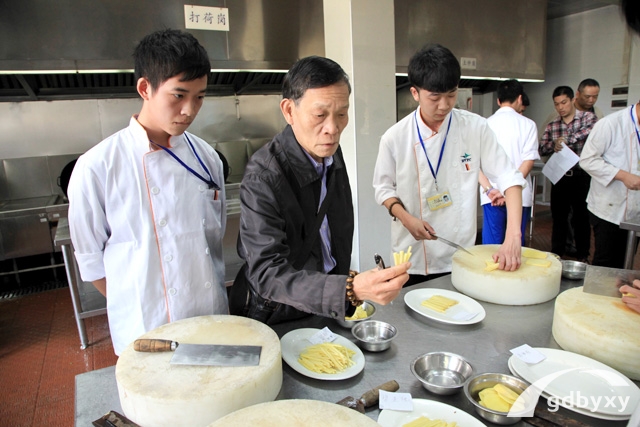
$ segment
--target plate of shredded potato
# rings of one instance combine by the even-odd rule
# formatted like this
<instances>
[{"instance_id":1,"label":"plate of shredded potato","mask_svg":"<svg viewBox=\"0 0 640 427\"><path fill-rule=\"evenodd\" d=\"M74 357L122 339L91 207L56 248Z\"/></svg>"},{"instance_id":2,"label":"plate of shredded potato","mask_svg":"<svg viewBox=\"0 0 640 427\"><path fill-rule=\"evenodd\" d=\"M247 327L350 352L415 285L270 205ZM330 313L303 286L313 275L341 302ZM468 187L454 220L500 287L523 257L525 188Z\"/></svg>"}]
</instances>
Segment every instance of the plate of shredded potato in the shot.
<instances>
[{"instance_id":1,"label":"plate of shredded potato","mask_svg":"<svg viewBox=\"0 0 640 427\"><path fill-rule=\"evenodd\" d=\"M424 316L443 323L464 325L477 323L483 320L486 315L484 308L475 300L463 294L456 292L443 289L433 288L425 288L409 291L404 297L405 303L414 311Z\"/></svg>"},{"instance_id":2,"label":"plate of shredded potato","mask_svg":"<svg viewBox=\"0 0 640 427\"><path fill-rule=\"evenodd\" d=\"M481 427L486 425L468 413L456 407L439 402L425 399L412 399L413 405L413 411L409 412L405 411L398 411L385 409L380 412L377 422L383 427Z\"/></svg>"},{"instance_id":3,"label":"plate of shredded potato","mask_svg":"<svg viewBox=\"0 0 640 427\"><path fill-rule=\"evenodd\" d=\"M281 338L281 345L282 357L287 364L296 371L311 378L326 380L340 380L353 377L363 370L365 363L365 359L361 350L349 340L339 335L331 342L320 344L312 344L308 339L321 330L312 328L304 328L291 331Z\"/></svg>"}]
</instances>

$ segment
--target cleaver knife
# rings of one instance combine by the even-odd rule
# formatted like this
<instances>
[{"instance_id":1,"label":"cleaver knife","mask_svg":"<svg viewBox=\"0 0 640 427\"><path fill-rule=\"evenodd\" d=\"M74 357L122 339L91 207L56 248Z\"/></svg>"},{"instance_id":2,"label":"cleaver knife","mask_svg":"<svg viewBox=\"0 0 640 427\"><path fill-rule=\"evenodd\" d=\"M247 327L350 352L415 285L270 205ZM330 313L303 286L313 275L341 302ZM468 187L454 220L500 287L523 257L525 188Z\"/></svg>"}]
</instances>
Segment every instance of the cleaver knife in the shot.
<instances>
[{"instance_id":1,"label":"cleaver knife","mask_svg":"<svg viewBox=\"0 0 640 427\"><path fill-rule=\"evenodd\" d=\"M640 271L636 270L631 270L603 267L588 265L586 269L584 281L583 292L611 297L621 298L622 296L618 288L624 285L632 285L634 279L640 279Z\"/></svg>"},{"instance_id":2,"label":"cleaver knife","mask_svg":"<svg viewBox=\"0 0 640 427\"><path fill-rule=\"evenodd\" d=\"M441 237L434 234L431 235L437 239L435 240L438 240L452 247L465 252L471 255L474 255L466 249L460 245Z\"/></svg>"},{"instance_id":3,"label":"cleaver knife","mask_svg":"<svg viewBox=\"0 0 640 427\"><path fill-rule=\"evenodd\" d=\"M134 342L134 350L141 352L162 352L173 351L174 353L169 364L188 365L227 366L254 366L259 365L262 346L240 345L187 344L169 340L157 339L139 339Z\"/></svg>"}]
</instances>

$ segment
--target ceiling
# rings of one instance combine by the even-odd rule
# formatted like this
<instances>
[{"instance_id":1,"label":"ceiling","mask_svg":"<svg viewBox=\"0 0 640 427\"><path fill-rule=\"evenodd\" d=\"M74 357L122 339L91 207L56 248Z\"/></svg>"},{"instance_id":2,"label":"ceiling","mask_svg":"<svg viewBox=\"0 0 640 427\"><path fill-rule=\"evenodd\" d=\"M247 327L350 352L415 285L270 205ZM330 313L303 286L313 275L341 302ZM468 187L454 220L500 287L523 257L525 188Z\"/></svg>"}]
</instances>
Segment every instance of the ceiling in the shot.
<instances>
[{"instance_id":1,"label":"ceiling","mask_svg":"<svg viewBox=\"0 0 640 427\"><path fill-rule=\"evenodd\" d=\"M135 87L133 73L86 73L64 74L0 74L0 101L11 102L46 100L111 98L129 98L138 96ZM223 96L249 94L263 94L280 93L282 81L285 75L281 73L257 72L211 72L207 94L215 96ZM619 4L621 0L547 0L547 19L553 19L598 8ZM482 93L494 91L498 82L490 80L481 80L463 79L460 83L461 88L471 88L475 91ZM396 77L397 90L408 86L407 77Z\"/></svg>"},{"instance_id":2,"label":"ceiling","mask_svg":"<svg viewBox=\"0 0 640 427\"><path fill-rule=\"evenodd\" d=\"M586 11L612 5L619 5L621 0L547 0L547 19L552 19Z\"/></svg>"}]
</instances>

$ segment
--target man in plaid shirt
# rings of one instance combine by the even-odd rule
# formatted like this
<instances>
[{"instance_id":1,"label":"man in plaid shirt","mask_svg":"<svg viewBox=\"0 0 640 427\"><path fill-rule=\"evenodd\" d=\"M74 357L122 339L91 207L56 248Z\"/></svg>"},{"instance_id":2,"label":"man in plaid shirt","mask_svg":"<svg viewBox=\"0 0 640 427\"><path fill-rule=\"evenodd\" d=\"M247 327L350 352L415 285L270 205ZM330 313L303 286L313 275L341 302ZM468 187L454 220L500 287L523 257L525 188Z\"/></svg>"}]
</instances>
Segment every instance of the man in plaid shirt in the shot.
<instances>
[{"instance_id":1,"label":"man in plaid shirt","mask_svg":"<svg viewBox=\"0 0 640 427\"><path fill-rule=\"evenodd\" d=\"M590 226L586 200L590 185L591 177L577 164L552 186L550 203L553 222L552 233L552 252L560 256L564 255L566 246L567 232L567 219L572 209L572 223L576 245L576 257L579 261L588 262L591 230ZM574 92L569 86L559 86L553 92L554 106L559 115L547 125L542 137L539 150L540 156L547 156L563 149L563 143L579 157L590 131L598 119L594 113L576 110L574 103Z\"/></svg>"}]
</instances>

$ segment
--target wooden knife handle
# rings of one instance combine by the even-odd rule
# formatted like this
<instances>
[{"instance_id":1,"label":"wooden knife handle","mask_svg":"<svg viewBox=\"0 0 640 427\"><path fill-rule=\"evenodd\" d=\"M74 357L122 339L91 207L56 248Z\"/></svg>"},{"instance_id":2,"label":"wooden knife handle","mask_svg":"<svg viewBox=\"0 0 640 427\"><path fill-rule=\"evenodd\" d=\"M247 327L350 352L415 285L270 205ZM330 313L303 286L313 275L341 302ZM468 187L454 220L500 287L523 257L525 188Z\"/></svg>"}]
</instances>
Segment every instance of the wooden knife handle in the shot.
<instances>
[{"instance_id":1,"label":"wooden knife handle","mask_svg":"<svg viewBox=\"0 0 640 427\"><path fill-rule=\"evenodd\" d=\"M365 408L369 407L377 403L379 399L379 391L382 390L391 392L395 392L399 389L399 385L396 380L392 380L378 386L373 389L366 392L361 396L360 401L364 404Z\"/></svg>"},{"instance_id":2,"label":"wooden knife handle","mask_svg":"<svg viewBox=\"0 0 640 427\"><path fill-rule=\"evenodd\" d=\"M157 339L138 339L134 341L134 350L141 352L162 352L173 351L177 348L178 344L177 342L169 340Z\"/></svg>"}]
</instances>

